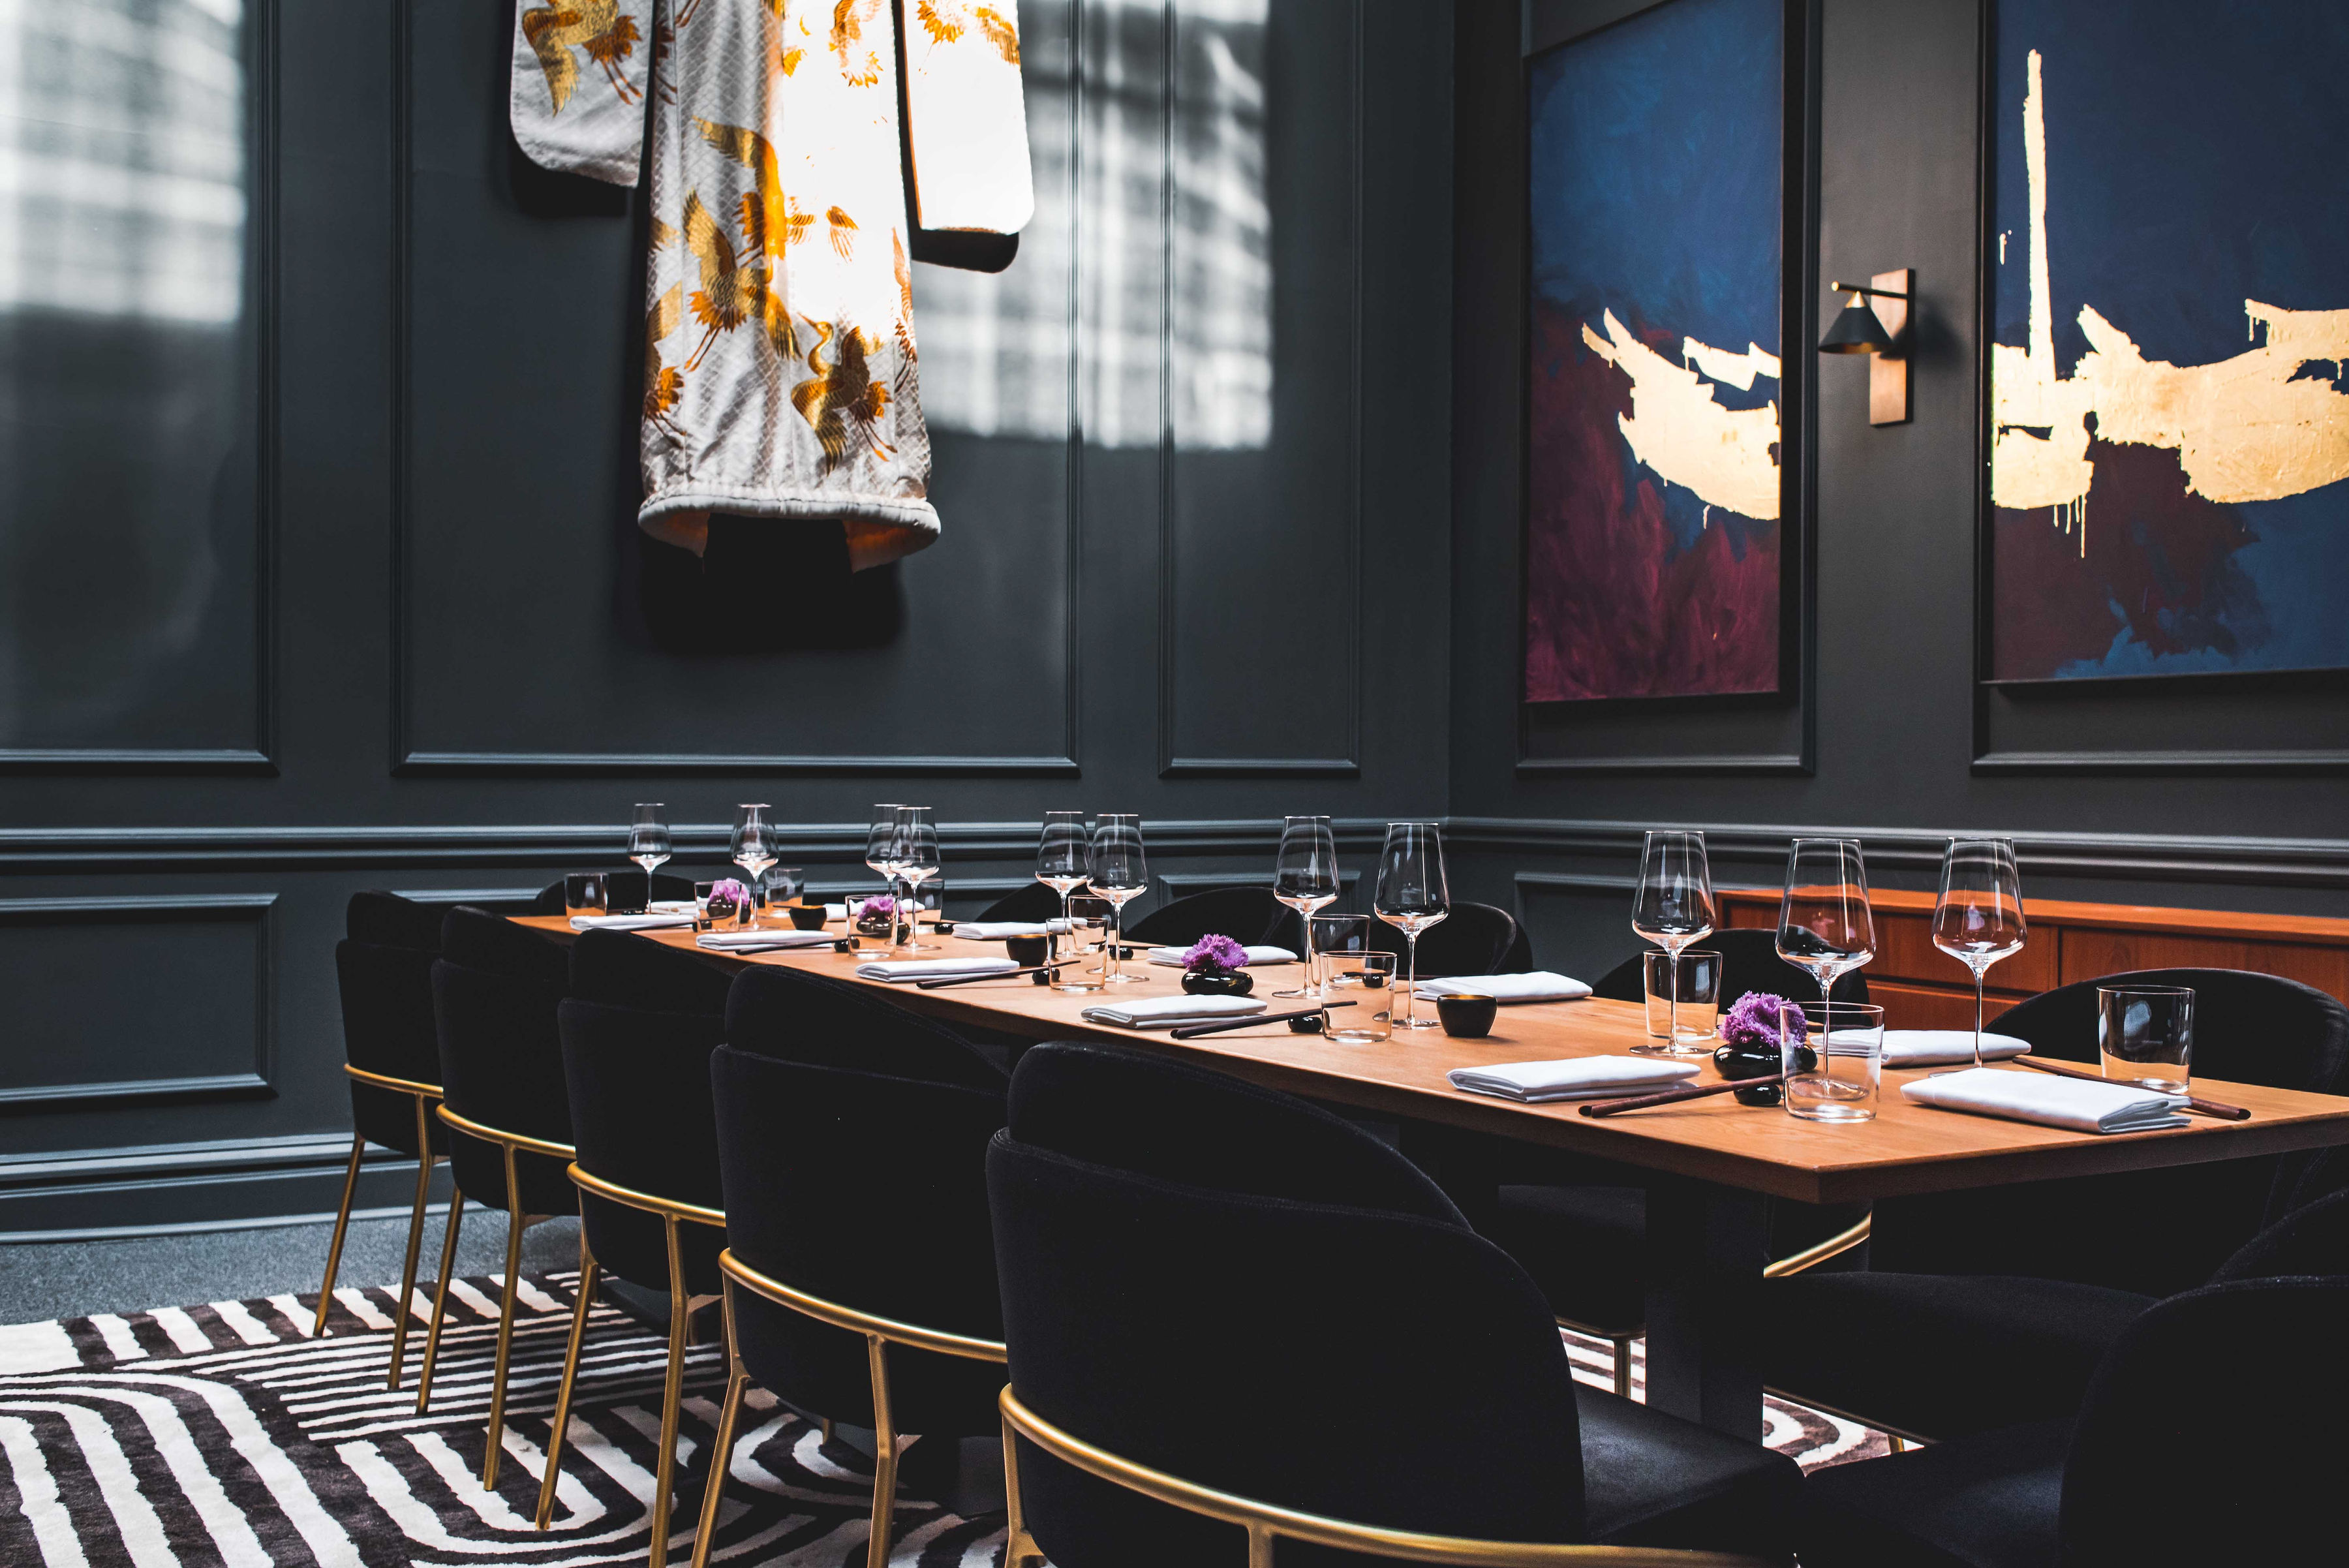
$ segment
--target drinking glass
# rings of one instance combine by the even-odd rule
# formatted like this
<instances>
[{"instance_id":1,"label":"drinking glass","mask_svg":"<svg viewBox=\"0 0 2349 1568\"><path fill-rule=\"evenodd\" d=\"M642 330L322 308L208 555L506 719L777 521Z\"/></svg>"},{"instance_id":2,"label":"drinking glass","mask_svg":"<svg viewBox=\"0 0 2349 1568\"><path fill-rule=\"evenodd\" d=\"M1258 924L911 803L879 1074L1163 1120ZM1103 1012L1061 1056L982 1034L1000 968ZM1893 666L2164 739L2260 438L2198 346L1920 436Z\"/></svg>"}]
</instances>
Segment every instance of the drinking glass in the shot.
<instances>
[{"instance_id":1,"label":"drinking glass","mask_svg":"<svg viewBox=\"0 0 2349 1568\"><path fill-rule=\"evenodd\" d=\"M1780 1012L1782 1065L1786 1075L1782 1099L1787 1112L1799 1119L1847 1123L1872 1120L1880 1081L1884 1039L1883 1011L1881 1006L1839 1002L1782 1005Z\"/></svg>"},{"instance_id":2,"label":"drinking glass","mask_svg":"<svg viewBox=\"0 0 2349 1568\"><path fill-rule=\"evenodd\" d=\"M1109 900L1092 893L1077 893L1063 900L1071 953L1099 954L1100 961L1082 970L1084 974L1097 978L1107 974L1106 939L1112 909Z\"/></svg>"},{"instance_id":3,"label":"drinking glass","mask_svg":"<svg viewBox=\"0 0 2349 1568\"><path fill-rule=\"evenodd\" d=\"M1976 992L1973 1042L1975 1068L1981 1067L1985 972L1992 964L2022 950L2026 940L2026 926L2019 893L2019 872L2013 846L2003 840L1951 840L1945 852L1932 928L1933 945L1964 963L1972 974Z\"/></svg>"},{"instance_id":4,"label":"drinking glass","mask_svg":"<svg viewBox=\"0 0 2349 1568\"><path fill-rule=\"evenodd\" d=\"M1875 956L1876 938L1860 843L1852 839L1797 839L1790 851L1775 942L1779 956L1812 973L1822 999L1832 999L1834 981L1842 974L1865 965Z\"/></svg>"},{"instance_id":5,"label":"drinking glass","mask_svg":"<svg viewBox=\"0 0 2349 1568\"><path fill-rule=\"evenodd\" d=\"M761 907L770 910L797 902L804 888L803 868L778 867L770 867L762 876L756 890Z\"/></svg>"},{"instance_id":6,"label":"drinking glass","mask_svg":"<svg viewBox=\"0 0 2349 1568\"><path fill-rule=\"evenodd\" d=\"M1713 932L1717 920L1704 837L1701 832L1652 830L1646 833L1632 923L1635 933L1656 944L1672 957ZM1659 1044L1630 1046L1634 1054L1686 1056L1708 1054L1713 1045L1684 1037L1678 1020L1678 964L1671 965L1667 1000L1667 1036Z\"/></svg>"},{"instance_id":7,"label":"drinking glass","mask_svg":"<svg viewBox=\"0 0 2349 1568\"><path fill-rule=\"evenodd\" d=\"M1373 899L1373 910L1381 919L1402 931L1405 937L1409 969L1401 1013L1392 1020L1392 1028L1405 1030L1440 1028L1438 1018L1415 1018L1416 942L1420 935L1445 919L1449 913L1447 884L1439 826L1431 822L1390 823L1382 849Z\"/></svg>"},{"instance_id":8,"label":"drinking glass","mask_svg":"<svg viewBox=\"0 0 2349 1568\"><path fill-rule=\"evenodd\" d=\"M1392 1000L1394 989L1395 955L1383 951L1364 951L1330 956L1330 989L1360 993L1347 998L1356 1004L1342 1010L1324 1012L1324 1037L1341 1044L1371 1044L1388 1040L1397 1022L1392 1016Z\"/></svg>"},{"instance_id":9,"label":"drinking glass","mask_svg":"<svg viewBox=\"0 0 2349 1568\"><path fill-rule=\"evenodd\" d=\"M626 857L643 868L647 876L649 899L649 880L652 873L672 857L672 840L670 831L665 820L663 803L638 803L635 805Z\"/></svg>"},{"instance_id":10,"label":"drinking glass","mask_svg":"<svg viewBox=\"0 0 2349 1568\"><path fill-rule=\"evenodd\" d=\"M1643 955L1644 992L1648 1034L1661 1040L1706 1041L1709 1047L1717 1044L1718 1002L1723 975L1722 955L1711 950L1685 950L1676 954L1652 950Z\"/></svg>"},{"instance_id":11,"label":"drinking glass","mask_svg":"<svg viewBox=\"0 0 2349 1568\"><path fill-rule=\"evenodd\" d=\"M568 916L600 915L605 912L607 906L606 878L600 873L567 874L564 878L565 911Z\"/></svg>"},{"instance_id":12,"label":"drinking glass","mask_svg":"<svg viewBox=\"0 0 2349 1568\"><path fill-rule=\"evenodd\" d=\"M941 873L942 864L938 836L931 806L900 806L892 853L897 874L906 886L906 894L895 912L905 920L905 933L899 948L905 951L936 950L936 944L919 941L919 884Z\"/></svg>"},{"instance_id":13,"label":"drinking glass","mask_svg":"<svg viewBox=\"0 0 2349 1568\"><path fill-rule=\"evenodd\" d=\"M778 862L780 852L779 839L772 825L763 815L771 807L762 803L739 805L730 844L731 859L746 872L747 886L755 891L765 870Z\"/></svg>"},{"instance_id":14,"label":"drinking glass","mask_svg":"<svg viewBox=\"0 0 2349 1568\"><path fill-rule=\"evenodd\" d=\"M2190 988L2150 986L2100 987L2097 1039L2103 1076L2107 1080L2180 1095L2189 1094L2196 992Z\"/></svg>"},{"instance_id":15,"label":"drinking glass","mask_svg":"<svg viewBox=\"0 0 2349 1568\"><path fill-rule=\"evenodd\" d=\"M896 838L897 815L902 808L901 803L880 803L874 806L865 846L864 862L868 867L885 878L888 893L894 902L898 888L897 877L893 857ZM855 899L849 901L853 909Z\"/></svg>"},{"instance_id":16,"label":"drinking glass","mask_svg":"<svg viewBox=\"0 0 2349 1568\"><path fill-rule=\"evenodd\" d=\"M1270 992L1274 997L1312 997L1321 993L1314 970L1312 916L1340 895L1340 884L1331 819L1327 816L1291 816L1286 817L1278 852L1274 891L1278 901L1299 911L1305 932L1304 977L1299 987Z\"/></svg>"},{"instance_id":17,"label":"drinking glass","mask_svg":"<svg viewBox=\"0 0 2349 1568\"><path fill-rule=\"evenodd\" d=\"M1326 994L1332 971L1329 961L1334 955L1353 956L1369 950L1369 917L1358 914L1324 914L1309 917L1310 950L1319 971L1311 978L1319 989L1315 994Z\"/></svg>"},{"instance_id":18,"label":"drinking glass","mask_svg":"<svg viewBox=\"0 0 2349 1568\"><path fill-rule=\"evenodd\" d=\"M1081 811L1050 811L1044 815L1034 877L1061 895L1062 919L1072 920L1071 893L1084 884L1089 840L1083 815ZM1066 992L1088 992L1102 988L1077 972L1073 967L1054 972L1053 988ZM1069 938L1072 953L1077 948L1072 929Z\"/></svg>"},{"instance_id":19,"label":"drinking glass","mask_svg":"<svg viewBox=\"0 0 2349 1568\"><path fill-rule=\"evenodd\" d=\"M1120 965L1119 950L1123 933L1123 905L1147 889L1147 878L1143 841L1136 814L1103 814L1098 820L1088 851L1086 878L1092 892L1109 901L1112 907L1107 968L1102 978L1103 984L1136 983L1146 980L1144 975L1124 973Z\"/></svg>"}]
</instances>

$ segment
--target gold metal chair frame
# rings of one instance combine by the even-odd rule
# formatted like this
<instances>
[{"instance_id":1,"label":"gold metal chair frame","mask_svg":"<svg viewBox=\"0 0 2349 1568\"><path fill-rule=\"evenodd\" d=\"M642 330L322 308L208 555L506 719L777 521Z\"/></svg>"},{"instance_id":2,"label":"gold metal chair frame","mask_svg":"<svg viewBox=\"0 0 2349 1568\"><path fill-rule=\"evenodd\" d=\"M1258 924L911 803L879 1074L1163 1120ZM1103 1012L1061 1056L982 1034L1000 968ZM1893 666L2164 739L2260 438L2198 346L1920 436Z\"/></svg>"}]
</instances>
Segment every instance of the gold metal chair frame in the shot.
<instances>
[{"instance_id":1,"label":"gold metal chair frame","mask_svg":"<svg viewBox=\"0 0 2349 1568\"><path fill-rule=\"evenodd\" d=\"M1763 1273L1765 1280L1780 1279L1804 1272L1866 1242L1872 1232L1872 1215L1862 1217L1855 1225L1803 1251L1766 1266ZM1765 1392L1832 1416L1886 1432L1893 1452L1904 1451L1909 1446L1930 1440L1871 1418L1826 1406L1801 1395L1769 1387Z\"/></svg>"},{"instance_id":2,"label":"gold metal chair frame","mask_svg":"<svg viewBox=\"0 0 2349 1568\"><path fill-rule=\"evenodd\" d=\"M670 1297L669 1326L655 1496L650 1529L648 1568L663 1568L668 1540L683 1367L691 1303L686 1290L678 1226L684 1221L724 1229L723 1211L626 1189L584 1170L574 1158L567 1169L572 1181L585 1192L659 1217L663 1220ZM555 1498L563 1449L586 1324L600 1276L600 1266L588 1247L584 1222L581 1233L581 1273L535 1515L536 1529L548 1529Z\"/></svg>"},{"instance_id":3,"label":"gold metal chair frame","mask_svg":"<svg viewBox=\"0 0 2349 1568\"><path fill-rule=\"evenodd\" d=\"M502 1454L502 1435L523 1233L529 1225L554 1216L527 1216L521 1210L515 1157L521 1151L568 1161L576 1158L574 1147L488 1127L452 1111L444 1102L436 1112L443 1122L459 1132L498 1147L502 1152L509 1221L502 1298L493 1367L492 1387L481 1480L485 1489L494 1489ZM453 1190L416 1408L420 1415L428 1407L444 1320L446 1301L464 1200L462 1190Z\"/></svg>"},{"instance_id":4,"label":"gold metal chair frame","mask_svg":"<svg viewBox=\"0 0 2349 1568\"><path fill-rule=\"evenodd\" d=\"M885 1351L891 1342L959 1358L1004 1364L1005 1345L884 1317L802 1293L740 1262L730 1248L720 1253L730 1374L698 1530L692 1568L706 1568L714 1536L723 1481L729 1470L742 1399L750 1379L740 1358L735 1329L734 1292L738 1284L769 1301L865 1338L874 1419L875 1450L867 1568L886 1568L891 1546L898 1451Z\"/></svg>"},{"instance_id":5,"label":"gold metal chair frame","mask_svg":"<svg viewBox=\"0 0 2349 1568\"><path fill-rule=\"evenodd\" d=\"M1159 1502L1240 1527L1247 1533L1247 1568L1274 1568L1276 1541L1283 1538L1403 1561L1457 1565L1467 1568L1764 1568L1765 1559L1699 1550L1572 1543L1508 1542L1419 1533L1309 1513L1211 1488L1133 1461L1081 1439L1028 1409L1008 1385L1000 1396L1009 1524L1005 1568L1030 1568L1045 1560L1026 1528L1017 1468L1016 1438L1023 1438L1063 1462Z\"/></svg>"},{"instance_id":6,"label":"gold metal chair frame","mask_svg":"<svg viewBox=\"0 0 2349 1568\"><path fill-rule=\"evenodd\" d=\"M440 1086L378 1074L346 1064L343 1070L354 1080L382 1090L409 1096L414 1108L419 1155L419 1168L404 1262L393 1345L386 1387L396 1391L400 1386L422 1231L432 1170L439 1158L430 1152L427 1102L437 1105L443 1094ZM344 1247L367 1138L362 1133L355 1133L320 1294L312 1336L325 1336L341 1252Z\"/></svg>"}]
</instances>

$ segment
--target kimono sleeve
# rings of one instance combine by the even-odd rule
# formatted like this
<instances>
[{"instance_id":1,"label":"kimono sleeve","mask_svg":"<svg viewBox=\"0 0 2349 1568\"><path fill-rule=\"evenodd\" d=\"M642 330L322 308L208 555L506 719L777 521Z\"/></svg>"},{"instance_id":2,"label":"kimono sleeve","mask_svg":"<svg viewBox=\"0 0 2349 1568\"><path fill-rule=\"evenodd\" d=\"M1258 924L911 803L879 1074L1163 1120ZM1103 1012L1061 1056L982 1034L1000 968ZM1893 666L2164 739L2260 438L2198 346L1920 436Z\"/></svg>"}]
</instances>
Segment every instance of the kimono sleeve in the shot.
<instances>
[{"instance_id":1,"label":"kimono sleeve","mask_svg":"<svg viewBox=\"0 0 2349 1568\"><path fill-rule=\"evenodd\" d=\"M643 99L652 59L655 0L522 0L517 5L510 86L510 122L518 146L541 167L626 186L638 182L644 128Z\"/></svg>"},{"instance_id":2,"label":"kimono sleeve","mask_svg":"<svg viewBox=\"0 0 2349 1568\"><path fill-rule=\"evenodd\" d=\"M1025 126L1016 0L978 4L960 0L902 0L907 150L914 180L910 193L916 223L923 230L1017 234L1033 214L1034 199Z\"/></svg>"}]
</instances>

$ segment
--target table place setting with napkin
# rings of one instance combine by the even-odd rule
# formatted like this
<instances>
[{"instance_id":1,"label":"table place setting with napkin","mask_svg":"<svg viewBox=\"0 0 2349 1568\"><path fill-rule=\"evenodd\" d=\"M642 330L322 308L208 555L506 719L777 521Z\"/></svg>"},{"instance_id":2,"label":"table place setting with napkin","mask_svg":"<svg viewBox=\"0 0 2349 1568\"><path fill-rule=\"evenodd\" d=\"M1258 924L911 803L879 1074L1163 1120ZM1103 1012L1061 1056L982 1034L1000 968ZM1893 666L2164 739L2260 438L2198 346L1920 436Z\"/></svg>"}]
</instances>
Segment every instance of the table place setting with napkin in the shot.
<instances>
[{"instance_id":1,"label":"table place setting with napkin","mask_svg":"<svg viewBox=\"0 0 2349 1568\"><path fill-rule=\"evenodd\" d=\"M877 961L860 963L854 971L858 978L890 982L906 982L936 979L1010 974L1022 967L1008 958L975 957Z\"/></svg>"},{"instance_id":2,"label":"table place setting with napkin","mask_svg":"<svg viewBox=\"0 0 2349 1568\"><path fill-rule=\"evenodd\" d=\"M1882 1065L1889 1069L1964 1064L1973 1062L1973 1033L1969 1030L1887 1029L1883 1034ZM2029 1043L2013 1036L1987 1032L1982 1035L1982 1053L1984 1062L2008 1059L2029 1052Z\"/></svg>"},{"instance_id":3,"label":"table place setting with napkin","mask_svg":"<svg viewBox=\"0 0 2349 1568\"><path fill-rule=\"evenodd\" d=\"M841 939L823 931L804 931L763 929L748 930L702 933L696 938L696 946L700 949L722 952L749 952L805 949L829 949Z\"/></svg>"},{"instance_id":4,"label":"table place setting with napkin","mask_svg":"<svg viewBox=\"0 0 2349 1568\"><path fill-rule=\"evenodd\" d=\"M1632 1095L1677 1088L1698 1073L1697 1064L1612 1054L1547 1061L1498 1064L1452 1069L1446 1075L1454 1089L1534 1104L1562 1100Z\"/></svg>"},{"instance_id":5,"label":"table place setting with napkin","mask_svg":"<svg viewBox=\"0 0 2349 1568\"><path fill-rule=\"evenodd\" d=\"M1268 1005L1263 1001L1231 995L1195 995L1186 993L1138 1000L1123 1003L1098 1003L1083 1007L1081 1016L1088 1022L1135 1029L1171 1028L1187 1024L1222 1021L1264 1012Z\"/></svg>"},{"instance_id":6,"label":"table place setting with napkin","mask_svg":"<svg viewBox=\"0 0 2349 1568\"><path fill-rule=\"evenodd\" d=\"M1014 938L1044 936L1071 929L1072 922L1062 919L1043 922L999 921L957 921L953 934L958 939L981 941L1003 940Z\"/></svg>"},{"instance_id":7,"label":"table place setting with napkin","mask_svg":"<svg viewBox=\"0 0 2349 1568\"><path fill-rule=\"evenodd\" d=\"M688 928L693 924L693 914L687 912L650 912L636 914L577 915L570 917L569 925L574 931L604 930L629 931Z\"/></svg>"},{"instance_id":8,"label":"table place setting with napkin","mask_svg":"<svg viewBox=\"0 0 2349 1568\"><path fill-rule=\"evenodd\" d=\"M1904 1099L1939 1108L2023 1121L2087 1133L2128 1133L2181 1127L2189 1125L2182 1112L2189 1096L2134 1086L1984 1067L1927 1078L1900 1086Z\"/></svg>"},{"instance_id":9,"label":"table place setting with napkin","mask_svg":"<svg viewBox=\"0 0 2349 1568\"><path fill-rule=\"evenodd\" d=\"M1258 944L1244 946L1247 965L1262 965L1296 962L1299 955L1283 947ZM1186 947L1152 947L1147 957L1152 964L1174 967L1185 967L1190 949Z\"/></svg>"},{"instance_id":10,"label":"table place setting with napkin","mask_svg":"<svg viewBox=\"0 0 2349 1568\"><path fill-rule=\"evenodd\" d=\"M1502 1004L1580 1000L1591 995L1591 988L1586 983L1550 971L1473 976L1419 979L1413 987L1417 997L1433 999L1448 995L1467 994L1490 996Z\"/></svg>"}]
</instances>

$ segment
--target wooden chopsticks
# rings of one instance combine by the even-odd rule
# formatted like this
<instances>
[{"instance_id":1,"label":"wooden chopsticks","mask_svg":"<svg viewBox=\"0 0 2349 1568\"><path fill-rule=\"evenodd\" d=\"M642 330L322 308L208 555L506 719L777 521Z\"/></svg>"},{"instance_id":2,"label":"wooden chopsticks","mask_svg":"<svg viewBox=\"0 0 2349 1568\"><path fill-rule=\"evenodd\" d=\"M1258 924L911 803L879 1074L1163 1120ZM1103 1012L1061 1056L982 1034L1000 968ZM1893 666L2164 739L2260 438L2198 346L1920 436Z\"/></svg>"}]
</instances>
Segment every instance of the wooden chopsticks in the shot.
<instances>
[{"instance_id":1,"label":"wooden chopsticks","mask_svg":"<svg viewBox=\"0 0 2349 1568\"><path fill-rule=\"evenodd\" d=\"M2217 1118L2236 1121L2250 1119L2251 1113L2248 1108L2189 1096L2186 1109ZM2054 1064L2025 1054L2011 1058L2021 1064L2054 1075L2089 1082L2110 1082L2100 1075Z\"/></svg>"},{"instance_id":2,"label":"wooden chopsticks","mask_svg":"<svg viewBox=\"0 0 2349 1568\"><path fill-rule=\"evenodd\" d=\"M1702 1098L1739 1089L1781 1085L1786 1075L1781 1073L1764 1076L1681 1087L1630 1097L1584 1103L1578 1108L1580 1116L1602 1117L1625 1112Z\"/></svg>"},{"instance_id":3,"label":"wooden chopsticks","mask_svg":"<svg viewBox=\"0 0 2349 1568\"><path fill-rule=\"evenodd\" d=\"M990 981L999 981L1053 972L1059 969L1081 961L1071 959L1045 965L999 971L923 980L916 982L916 989L926 991Z\"/></svg>"}]
</instances>

